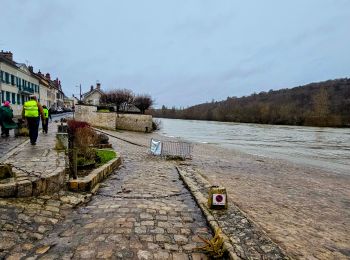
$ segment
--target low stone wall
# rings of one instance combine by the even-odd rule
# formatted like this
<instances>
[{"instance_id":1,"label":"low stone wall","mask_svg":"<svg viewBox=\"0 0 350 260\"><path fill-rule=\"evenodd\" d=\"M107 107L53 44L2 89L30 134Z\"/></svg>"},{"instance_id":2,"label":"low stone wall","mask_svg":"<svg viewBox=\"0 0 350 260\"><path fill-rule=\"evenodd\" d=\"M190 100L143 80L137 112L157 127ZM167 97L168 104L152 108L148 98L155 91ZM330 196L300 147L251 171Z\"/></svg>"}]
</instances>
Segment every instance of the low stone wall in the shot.
<instances>
[{"instance_id":1,"label":"low stone wall","mask_svg":"<svg viewBox=\"0 0 350 260\"><path fill-rule=\"evenodd\" d=\"M75 119L81 121L87 122L93 126L100 127L113 130L117 129L133 131L144 132L152 132L152 115L130 114L106 113L101 113L97 112L97 107L91 106L77 105L75 113Z\"/></svg>"},{"instance_id":2,"label":"low stone wall","mask_svg":"<svg viewBox=\"0 0 350 260\"><path fill-rule=\"evenodd\" d=\"M114 159L94 170L87 176L83 178L73 179L69 180L68 183L68 189L75 192L88 192L94 189L94 188L97 184L101 182L108 176L118 167L121 165L121 159L120 155L117 155L117 158Z\"/></svg>"},{"instance_id":3,"label":"low stone wall","mask_svg":"<svg viewBox=\"0 0 350 260\"><path fill-rule=\"evenodd\" d=\"M64 186L65 180L65 157L64 153L57 153L57 159L58 165L53 171L46 174L43 173L41 176L32 175L28 176L28 174L15 168L12 169L15 177L9 179L5 182L0 182L0 197L25 197L36 196L46 194L51 194L60 190Z\"/></svg>"},{"instance_id":4,"label":"low stone wall","mask_svg":"<svg viewBox=\"0 0 350 260\"><path fill-rule=\"evenodd\" d=\"M97 107L93 106L89 106L77 105L76 107L74 116L76 120L80 121L84 121L87 122L93 126L100 127L108 129L115 130L116 126L116 118L115 113L101 113L97 112Z\"/></svg>"},{"instance_id":5,"label":"low stone wall","mask_svg":"<svg viewBox=\"0 0 350 260\"><path fill-rule=\"evenodd\" d=\"M151 132L152 130L152 116L150 115L130 114L117 114L116 119L116 127L117 129L133 131L144 132Z\"/></svg>"}]
</instances>

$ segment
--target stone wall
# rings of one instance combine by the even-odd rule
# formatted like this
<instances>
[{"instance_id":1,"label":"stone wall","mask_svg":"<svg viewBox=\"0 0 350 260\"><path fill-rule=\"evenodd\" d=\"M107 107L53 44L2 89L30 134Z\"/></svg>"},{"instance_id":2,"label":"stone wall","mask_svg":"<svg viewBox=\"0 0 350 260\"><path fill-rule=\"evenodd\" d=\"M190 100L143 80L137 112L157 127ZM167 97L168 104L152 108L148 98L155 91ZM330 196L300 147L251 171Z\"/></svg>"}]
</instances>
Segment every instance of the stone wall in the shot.
<instances>
[{"instance_id":1,"label":"stone wall","mask_svg":"<svg viewBox=\"0 0 350 260\"><path fill-rule=\"evenodd\" d=\"M117 114L116 119L116 128L118 129L134 131L145 132L151 132L152 130L152 116L150 115L130 114Z\"/></svg>"},{"instance_id":2,"label":"stone wall","mask_svg":"<svg viewBox=\"0 0 350 260\"><path fill-rule=\"evenodd\" d=\"M97 112L97 107L95 106L90 106L76 105L75 108L75 119L79 121L83 121L87 122L93 126L106 128L107 129L115 130L116 126L116 118L115 113L101 113Z\"/></svg>"},{"instance_id":3,"label":"stone wall","mask_svg":"<svg viewBox=\"0 0 350 260\"><path fill-rule=\"evenodd\" d=\"M81 121L87 122L93 126L100 127L113 130L117 129L133 131L146 132L146 127L148 132L152 131L152 116L149 115L131 114L102 113L97 112L97 107L91 106L77 105L75 112L75 119Z\"/></svg>"}]
</instances>

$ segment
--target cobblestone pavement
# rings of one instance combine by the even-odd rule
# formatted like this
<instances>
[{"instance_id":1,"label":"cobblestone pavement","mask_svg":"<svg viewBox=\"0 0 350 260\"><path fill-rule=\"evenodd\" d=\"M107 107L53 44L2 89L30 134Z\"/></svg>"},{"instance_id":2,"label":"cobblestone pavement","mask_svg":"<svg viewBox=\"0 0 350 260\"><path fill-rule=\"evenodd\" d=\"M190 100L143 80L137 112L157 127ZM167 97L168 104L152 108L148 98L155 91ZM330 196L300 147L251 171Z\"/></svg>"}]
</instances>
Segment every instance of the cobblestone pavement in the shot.
<instances>
[{"instance_id":1,"label":"cobblestone pavement","mask_svg":"<svg viewBox=\"0 0 350 260\"><path fill-rule=\"evenodd\" d=\"M64 162L64 157L56 155L58 154L55 148L56 139L55 138L57 130L57 124L51 123L49 125L49 129L48 134L43 134L40 130L37 142L35 146L30 145L30 143L25 144L21 149L12 155L5 161L12 164L17 167L25 169L29 172L43 176L44 175L48 175L52 172L59 166L61 167L65 165L62 161ZM26 174L23 171L22 174Z\"/></svg>"},{"instance_id":2,"label":"cobblestone pavement","mask_svg":"<svg viewBox=\"0 0 350 260\"><path fill-rule=\"evenodd\" d=\"M0 191L1 197L26 197L30 196L56 192L65 184L65 156L64 152L58 152L55 148L55 138L57 130L57 124L50 124L49 133L47 134L40 133L38 138L37 145L33 146L28 142L25 143L4 156L6 159L2 162L10 164L14 167L12 169L15 174L16 178L9 178L4 180L0 180Z\"/></svg>"},{"instance_id":3,"label":"cobblestone pavement","mask_svg":"<svg viewBox=\"0 0 350 260\"><path fill-rule=\"evenodd\" d=\"M0 161L1 163L5 155L10 151L16 147L21 144L29 138L23 137L14 137L14 135L13 131L14 130L10 131L10 137L6 138L4 138L0 137Z\"/></svg>"},{"instance_id":4,"label":"cobblestone pavement","mask_svg":"<svg viewBox=\"0 0 350 260\"><path fill-rule=\"evenodd\" d=\"M196 247L202 244L197 235L207 237L211 235L205 220L190 194L185 188L176 171L172 162L158 159L148 155L146 147L140 147L115 139L111 139L113 146L116 150L121 152L124 159L123 166L108 178L101 186L98 192L88 204L73 209L63 202L59 195L35 199L19 200L0 200L3 205L1 227L3 239L0 245L1 256L13 259L24 257L28 259L34 259L40 256L40 259L96 259L100 258L121 259L206 259L205 255L199 252ZM74 201L74 196L66 196L62 194L64 202L70 198ZM9 226L13 218L18 219L14 224ZM27 212L31 214L27 219Z\"/></svg>"},{"instance_id":5,"label":"cobblestone pavement","mask_svg":"<svg viewBox=\"0 0 350 260\"><path fill-rule=\"evenodd\" d=\"M0 259L6 258L11 259L19 259L27 254L30 250L34 248L34 244L48 234L60 220L64 219L65 215L69 213L72 208L86 201L90 196L75 194L66 192L62 192L48 196L47 195L34 198L22 198L0 199Z\"/></svg>"}]
</instances>

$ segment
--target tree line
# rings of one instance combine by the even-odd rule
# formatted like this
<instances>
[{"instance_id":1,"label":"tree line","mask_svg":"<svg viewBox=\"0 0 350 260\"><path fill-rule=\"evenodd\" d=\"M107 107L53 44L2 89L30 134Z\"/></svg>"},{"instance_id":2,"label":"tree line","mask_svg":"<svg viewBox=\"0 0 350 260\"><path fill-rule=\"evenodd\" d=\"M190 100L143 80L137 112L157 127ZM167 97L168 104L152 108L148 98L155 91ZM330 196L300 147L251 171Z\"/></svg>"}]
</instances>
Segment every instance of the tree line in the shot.
<instances>
[{"instance_id":1,"label":"tree line","mask_svg":"<svg viewBox=\"0 0 350 260\"><path fill-rule=\"evenodd\" d=\"M254 93L249 96L239 97L229 97L223 101L214 101L201 104L182 109L162 107L161 109L154 109L149 112L154 116L158 117L184 119L206 120L249 123L273 124L292 125L323 126L334 126L339 127L350 126L350 79L344 78L342 79L330 80L322 82L308 84L290 89L271 90L267 92Z\"/></svg>"},{"instance_id":2,"label":"tree line","mask_svg":"<svg viewBox=\"0 0 350 260\"><path fill-rule=\"evenodd\" d=\"M146 94L141 94L135 95L132 90L126 89L114 89L103 93L100 98L100 106L111 107L116 107L117 112L129 112L132 106L136 107L141 112L139 113L144 114L146 110L150 108L154 102L150 95Z\"/></svg>"}]
</instances>

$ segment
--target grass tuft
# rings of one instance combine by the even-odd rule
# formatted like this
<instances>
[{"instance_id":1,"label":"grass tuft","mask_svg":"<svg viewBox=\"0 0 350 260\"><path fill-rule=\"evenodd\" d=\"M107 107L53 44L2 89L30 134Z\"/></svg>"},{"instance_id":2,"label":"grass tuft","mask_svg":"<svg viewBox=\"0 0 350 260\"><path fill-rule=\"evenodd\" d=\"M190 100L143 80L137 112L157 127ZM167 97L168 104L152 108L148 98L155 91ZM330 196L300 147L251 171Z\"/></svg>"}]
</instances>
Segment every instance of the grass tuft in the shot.
<instances>
[{"instance_id":1,"label":"grass tuft","mask_svg":"<svg viewBox=\"0 0 350 260\"><path fill-rule=\"evenodd\" d=\"M99 166L104 164L113 159L116 158L116 152L114 150L98 149L100 150L96 150L96 153L99 158L100 159L98 164Z\"/></svg>"}]
</instances>

